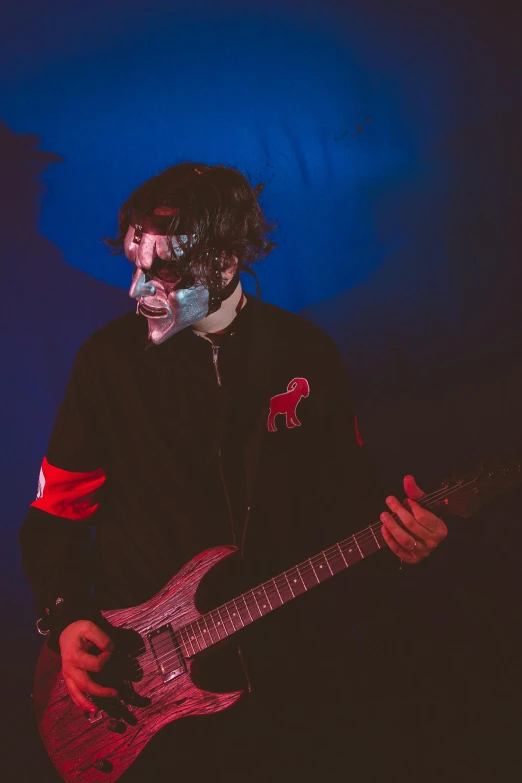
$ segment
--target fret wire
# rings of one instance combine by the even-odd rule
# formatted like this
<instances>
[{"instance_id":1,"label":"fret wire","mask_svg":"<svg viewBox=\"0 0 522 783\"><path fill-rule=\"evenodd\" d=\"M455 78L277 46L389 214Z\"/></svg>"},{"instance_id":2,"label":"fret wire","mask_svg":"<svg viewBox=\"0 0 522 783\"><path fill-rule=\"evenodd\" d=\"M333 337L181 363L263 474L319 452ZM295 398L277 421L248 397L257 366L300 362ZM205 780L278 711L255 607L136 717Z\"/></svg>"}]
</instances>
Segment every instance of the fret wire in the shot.
<instances>
[{"instance_id":1,"label":"fret wire","mask_svg":"<svg viewBox=\"0 0 522 783\"><path fill-rule=\"evenodd\" d=\"M296 597L293 591L286 572L283 572L283 574L281 574L285 579L287 583L290 590L291 595L294 599Z\"/></svg>"},{"instance_id":2,"label":"fret wire","mask_svg":"<svg viewBox=\"0 0 522 783\"><path fill-rule=\"evenodd\" d=\"M374 538L376 543L380 550L381 546L371 526L370 527L369 529L371 530L373 537Z\"/></svg>"},{"instance_id":3,"label":"fret wire","mask_svg":"<svg viewBox=\"0 0 522 783\"><path fill-rule=\"evenodd\" d=\"M310 572L313 576L316 581L316 584L320 584L320 580L319 580L315 571L315 569L312 562L312 559L307 559L309 560L304 561L303 565L309 564L310 568Z\"/></svg>"},{"instance_id":4,"label":"fret wire","mask_svg":"<svg viewBox=\"0 0 522 783\"><path fill-rule=\"evenodd\" d=\"M237 630L234 622L232 614L230 610L232 608L231 605L231 600L224 605L227 611L228 616L233 629L232 633L233 633Z\"/></svg>"},{"instance_id":5,"label":"fret wire","mask_svg":"<svg viewBox=\"0 0 522 783\"><path fill-rule=\"evenodd\" d=\"M337 544L333 546L326 549L323 553L327 559L331 557L336 557L337 555Z\"/></svg>"},{"instance_id":6,"label":"fret wire","mask_svg":"<svg viewBox=\"0 0 522 783\"><path fill-rule=\"evenodd\" d=\"M216 634L218 643L222 638L219 631L219 627L221 624L219 620L217 623L215 617L216 609L212 609L209 613L210 618L212 622L214 633Z\"/></svg>"},{"instance_id":7,"label":"fret wire","mask_svg":"<svg viewBox=\"0 0 522 783\"><path fill-rule=\"evenodd\" d=\"M241 614L236 602L237 599L234 599L232 602L236 611L236 613L240 620L243 628L245 625L241 616Z\"/></svg>"},{"instance_id":8,"label":"fret wire","mask_svg":"<svg viewBox=\"0 0 522 783\"><path fill-rule=\"evenodd\" d=\"M221 639L217 623L216 623L214 615L215 609L208 611L207 615L212 623L212 628L213 626L214 631L218 638L217 640L220 641ZM212 635L212 631L211 629L211 633Z\"/></svg>"},{"instance_id":9,"label":"fret wire","mask_svg":"<svg viewBox=\"0 0 522 783\"><path fill-rule=\"evenodd\" d=\"M265 584L264 582L261 586L265 595L265 596L271 611L274 608L271 603L269 597L265 588Z\"/></svg>"},{"instance_id":10,"label":"fret wire","mask_svg":"<svg viewBox=\"0 0 522 783\"><path fill-rule=\"evenodd\" d=\"M333 576L334 575L329 563L328 558L325 553L324 550L322 553L326 562L331 575Z\"/></svg>"},{"instance_id":11,"label":"fret wire","mask_svg":"<svg viewBox=\"0 0 522 783\"><path fill-rule=\"evenodd\" d=\"M299 564L286 571L287 575L291 577L291 583L298 586L300 582L304 590L306 590L306 586L304 584L303 580L299 571ZM302 593L298 593L295 597L297 597ZM293 587L292 590L293 593Z\"/></svg>"},{"instance_id":12,"label":"fret wire","mask_svg":"<svg viewBox=\"0 0 522 783\"><path fill-rule=\"evenodd\" d=\"M300 570L299 565L297 565L296 568L297 572L305 591L306 591L310 588L307 587L303 577Z\"/></svg>"},{"instance_id":13,"label":"fret wire","mask_svg":"<svg viewBox=\"0 0 522 783\"><path fill-rule=\"evenodd\" d=\"M317 580L317 584L320 584L320 580L317 574L317 572L315 566L313 562L313 558L309 558L308 561L310 564L312 568L312 570L316 580Z\"/></svg>"},{"instance_id":14,"label":"fret wire","mask_svg":"<svg viewBox=\"0 0 522 783\"><path fill-rule=\"evenodd\" d=\"M255 589L250 591L253 597L258 609L260 616L263 616L263 613L255 595Z\"/></svg>"},{"instance_id":15,"label":"fret wire","mask_svg":"<svg viewBox=\"0 0 522 783\"><path fill-rule=\"evenodd\" d=\"M183 641L184 646L185 645L188 655L184 653L184 657L191 657L190 654L188 646L189 640L187 633L184 627L181 627L178 632L174 632L178 634ZM187 637L185 641L183 638L184 634ZM194 649L192 654L195 654Z\"/></svg>"},{"instance_id":16,"label":"fret wire","mask_svg":"<svg viewBox=\"0 0 522 783\"><path fill-rule=\"evenodd\" d=\"M197 622L199 626L201 633L201 637L205 647L206 648L210 645L207 645L207 637L205 637L205 628L208 632L208 628L206 626L205 616L201 615L198 619ZM201 626L201 622L203 622L204 627L202 630Z\"/></svg>"},{"instance_id":17,"label":"fret wire","mask_svg":"<svg viewBox=\"0 0 522 783\"><path fill-rule=\"evenodd\" d=\"M219 629L220 627L223 628L223 622L220 613L220 609L221 608L217 607L213 610L211 610L210 614L212 618L216 632L218 636L218 642L224 637L221 637ZM217 613L219 619L217 623L214 618L213 613ZM225 634L226 637L226 631Z\"/></svg>"},{"instance_id":18,"label":"fret wire","mask_svg":"<svg viewBox=\"0 0 522 783\"><path fill-rule=\"evenodd\" d=\"M202 649L198 638L198 630L200 630L195 627L196 624L194 622L190 624L190 627L192 631L192 635L191 639L195 641L199 648L199 652Z\"/></svg>"},{"instance_id":19,"label":"fret wire","mask_svg":"<svg viewBox=\"0 0 522 783\"><path fill-rule=\"evenodd\" d=\"M290 585L299 584L300 575L299 568L300 563L286 570L285 573L286 578Z\"/></svg>"},{"instance_id":20,"label":"fret wire","mask_svg":"<svg viewBox=\"0 0 522 783\"><path fill-rule=\"evenodd\" d=\"M336 545L339 551L340 552L346 567L349 567L343 552L341 548L340 544L338 544Z\"/></svg>"},{"instance_id":21,"label":"fret wire","mask_svg":"<svg viewBox=\"0 0 522 783\"><path fill-rule=\"evenodd\" d=\"M183 628L183 630L185 633L187 638L187 642L191 644L193 650L193 654L196 654L196 650L195 650L194 646L190 640L190 638L189 625L185 625Z\"/></svg>"},{"instance_id":22,"label":"fret wire","mask_svg":"<svg viewBox=\"0 0 522 783\"><path fill-rule=\"evenodd\" d=\"M246 598L247 593L240 595L240 598L242 598L243 602L251 621L253 622L254 620L251 614L247 603Z\"/></svg>"},{"instance_id":23,"label":"fret wire","mask_svg":"<svg viewBox=\"0 0 522 783\"><path fill-rule=\"evenodd\" d=\"M232 617L229 610L228 603L224 604L224 606L226 610L231 624L234 630L233 633L236 630L235 627Z\"/></svg>"},{"instance_id":24,"label":"fret wire","mask_svg":"<svg viewBox=\"0 0 522 783\"><path fill-rule=\"evenodd\" d=\"M342 542L341 545L345 545L348 549L347 548L348 553L351 553L354 549L354 544L356 545L355 540L354 542L354 537L349 538L351 539L346 539L346 541Z\"/></svg>"},{"instance_id":25,"label":"fret wire","mask_svg":"<svg viewBox=\"0 0 522 783\"><path fill-rule=\"evenodd\" d=\"M361 555L361 557L365 557L364 556L360 547L357 540L357 536L355 535L354 534L353 538Z\"/></svg>"},{"instance_id":26,"label":"fret wire","mask_svg":"<svg viewBox=\"0 0 522 783\"><path fill-rule=\"evenodd\" d=\"M226 627L226 623L221 613L221 609L224 607L218 607L218 610L219 616L221 620L223 631L224 629L225 636L227 636L229 635Z\"/></svg>"},{"instance_id":27,"label":"fret wire","mask_svg":"<svg viewBox=\"0 0 522 783\"><path fill-rule=\"evenodd\" d=\"M342 553L342 546L346 544L349 539L344 540L346 541L342 541L335 544L334 547L331 548L334 550L341 550Z\"/></svg>"},{"instance_id":28,"label":"fret wire","mask_svg":"<svg viewBox=\"0 0 522 783\"><path fill-rule=\"evenodd\" d=\"M207 621L213 619L207 614L202 614L201 618L205 624L205 627L207 631L207 635L205 638L206 643L210 638L210 642L213 643L212 634L212 629L209 625ZM207 644L207 647L210 647L210 644Z\"/></svg>"},{"instance_id":29,"label":"fret wire","mask_svg":"<svg viewBox=\"0 0 522 783\"><path fill-rule=\"evenodd\" d=\"M202 639L206 649L210 646L208 643L208 639L212 640L211 634L207 625L205 615L201 615L198 619L199 624L203 623L202 635ZM200 627L201 629L201 624Z\"/></svg>"},{"instance_id":30,"label":"fret wire","mask_svg":"<svg viewBox=\"0 0 522 783\"><path fill-rule=\"evenodd\" d=\"M216 632L219 640L219 635L216 630L211 613L210 612L202 616L203 617L208 633L207 639L210 639L211 644L214 643L212 633L213 627L215 634ZM207 647L211 645L207 645ZM210 621L210 626L209 624Z\"/></svg>"},{"instance_id":31,"label":"fret wire","mask_svg":"<svg viewBox=\"0 0 522 783\"><path fill-rule=\"evenodd\" d=\"M255 615L255 608L254 604L257 605L257 604L253 590L249 590L244 594L245 598L244 597L245 604L247 608L248 613L250 616L253 623L257 618L252 613L253 610ZM247 599L253 599L254 603L253 605L251 601L247 604ZM252 606L252 610L251 612L251 608Z\"/></svg>"},{"instance_id":32,"label":"fret wire","mask_svg":"<svg viewBox=\"0 0 522 783\"><path fill-rule=\"evenodd\" d=\"M274 577L274 579L270 580L273 584L278 594L282 604L286 603L285 602L282 597L280 592L277 586L277 584Z\"/></svg>"},{"instance_id":33,"label":"fret wire","mask_svg":"<svg viewBox=\"0 0 522 783\"><path fill-rule=\"evenodd\" d=\"M193 641L197 644L199 649L198 651L202 649L201 648L199 644L198 636L196 626L196 622L192 621L190 625L191 637Z\"/></svg>"}]
</instances>

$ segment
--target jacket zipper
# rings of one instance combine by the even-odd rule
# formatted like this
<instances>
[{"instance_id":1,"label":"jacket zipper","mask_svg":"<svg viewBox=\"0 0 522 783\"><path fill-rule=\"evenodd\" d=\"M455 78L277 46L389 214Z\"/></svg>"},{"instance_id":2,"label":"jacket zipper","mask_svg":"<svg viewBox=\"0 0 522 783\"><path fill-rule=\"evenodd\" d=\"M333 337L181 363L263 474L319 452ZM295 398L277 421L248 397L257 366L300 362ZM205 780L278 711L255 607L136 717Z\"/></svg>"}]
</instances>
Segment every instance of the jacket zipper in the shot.
<instances>
[{"instance_id":1,"label":"jacket zipper","mask_svg":"<svg viewBox=\"0 0 522 783\"><path fill-rule=\"evenodd\" d=\"M236 545L236 539L235 528L229 495L224 476L222 456L222 449L218 449L218 460L221 483L223 488L226 500L232 532L233 544ZM212 344L212 357L218 386L222 387L222 382L219 370L218 357L219 359L219 346ZM241 647L238 642L237 649L241 665L247 684L247 689L249 693L252 691L251 681L245 664ZM241 557L243 557L243 535L241 549ZM250 510L250 506L248 510L247 521Z\"/></svg>"},{"instance_id":2,"label":"jacket zipper","mask_svg":"<svg viewBox=\"0 0 522 783\"><path fill-rule=\"evenodd\" d=\"M236 546L236 537L231 504L229 495L224 476L222 456L222 449L219 447L218 454L218 460L221 484L224 491L231 528L233 543ZM212 344L212 357L218 386L222 386L221 376L220 376L218 360L219 354L219 346Z\"/></svg>"},{"instance_id":3,"label":"jacket zipper","mask_svg":"<svg viewBox=\"0 0 522 783\"><path fill-rule=\"evenodd\" d=\"M218 386L222 386L221 376L220 375L218 362L219 346L213 344L212 346L213 358L213 362L217 380Z\"/></svg>"}]
</instances>

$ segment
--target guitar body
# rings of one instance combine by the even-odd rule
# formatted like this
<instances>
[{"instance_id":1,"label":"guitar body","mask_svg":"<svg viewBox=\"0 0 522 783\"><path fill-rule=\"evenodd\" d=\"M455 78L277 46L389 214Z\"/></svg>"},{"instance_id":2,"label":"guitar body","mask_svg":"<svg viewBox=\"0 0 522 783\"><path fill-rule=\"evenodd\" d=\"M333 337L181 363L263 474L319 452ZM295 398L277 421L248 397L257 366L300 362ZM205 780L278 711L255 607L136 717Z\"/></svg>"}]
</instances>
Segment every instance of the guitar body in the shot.
<instances>
[{"instance_id":1,"label":"guitar body","mask_svg":"<svg viewBox=\"0 0 522 783\"><path fill-rule=\"evenodd\" d=\"M169 624L173 632L200 617L195 605L195 594L202 579L211 568L235 551L235 547L227 546L208 550L197 556L183 567L156 596L144 604L126 609L103 612L104 617L112 626L137 632L144 642L133 666L136 673L129 685L138 698L126 700L123 717L112 718L103 711L90 718L73 703L61 674L61 658L45 645L38 660L34 688L34 705L39 732L46 749L59 774L68 783L96 783L101 780L111 783L121 776L153 736L168 723L186 716L211 714L232 706L241 696L243 692L219 693L206 692L196 687L191 678L192 660L185 658L182 662L183 671L161 673L162 651L170 640L162 637L155 644L148 641L148 634ZM170 661L172 656L166 655L165 660Z\"/></svg>"},{"instance_id":2,"label":"guitar body","mask_svg":"<svg viewBox=\"0 0 522 783\"><path fill-rule=\"evenodd\" d=\"M196 610L195 598L201 579L215 566L237 550L231 546L210 549L197 556L183 567L156 596L142 605L121 610L101 612L115 641L115 652L96 679L117 689L119 699L97 700L99 712L90 718L73 704L61 674L61 658L44 646L37 665L34 689L34 702L38 728L45 747L58 772L67 783L112 783L121 776L149 741L163 726L179 718L222 711L238 701L243 692L213 693L198 688L191 679L192 660L196 655L319 584L386 546L380 523L370 526L203 615ZM477 473L447 481L442 488L418 500L419 505L436 512L443 509L466 517L504 491L522 482L522 464L513 461L492 469L481 468Z\"/></svg>"}]
</instances>

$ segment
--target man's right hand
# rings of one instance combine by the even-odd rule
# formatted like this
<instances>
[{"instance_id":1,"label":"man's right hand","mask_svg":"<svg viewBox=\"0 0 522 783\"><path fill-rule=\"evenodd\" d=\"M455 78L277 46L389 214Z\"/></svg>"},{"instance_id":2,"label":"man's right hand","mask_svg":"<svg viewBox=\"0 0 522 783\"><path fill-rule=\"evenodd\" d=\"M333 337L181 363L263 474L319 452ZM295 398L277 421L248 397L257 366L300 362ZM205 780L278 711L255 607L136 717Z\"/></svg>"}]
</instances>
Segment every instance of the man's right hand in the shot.
<instances>
[{"instance_id":1,"label":"man's right hand","mask_svg":"<svg viewBox=\"0 0 522 783\"><path fill-rule=\"evenodd\" d=\"M114 645L110 637L92 622L85 620L79 620L68 625L60 635L59 642L62 660L62 673L73 702L82 710L95 713L98 708L84 694L106 698L117 697L117 690L101 686L91 679L88 672L100 672L111 656L114 649ZM95 645L102 652L96 655L90 652Z\"/></svg>"}]
</instances>

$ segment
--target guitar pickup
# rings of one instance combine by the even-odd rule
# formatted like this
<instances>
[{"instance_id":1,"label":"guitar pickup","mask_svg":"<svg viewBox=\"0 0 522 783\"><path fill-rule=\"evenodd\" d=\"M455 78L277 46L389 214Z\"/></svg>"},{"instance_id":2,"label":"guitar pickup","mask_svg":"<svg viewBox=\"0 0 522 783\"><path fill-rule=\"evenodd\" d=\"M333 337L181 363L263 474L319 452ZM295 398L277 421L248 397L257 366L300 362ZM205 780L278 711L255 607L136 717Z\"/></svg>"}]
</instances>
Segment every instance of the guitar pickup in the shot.
<instances>
[{"instance_id":1,"label":"guitar pickup","mask_svg":"<svg viewBox=\"0 0 522 783\"><path fill-rule=\"evenodd\" d=\"M179 643L173 630L171 624L167 624L148 634L147 638L151 647L160 675L166 683L186 672L186 666L184 658L181 651Z\"/></svg>"}]
</instances>

